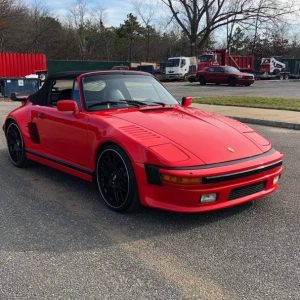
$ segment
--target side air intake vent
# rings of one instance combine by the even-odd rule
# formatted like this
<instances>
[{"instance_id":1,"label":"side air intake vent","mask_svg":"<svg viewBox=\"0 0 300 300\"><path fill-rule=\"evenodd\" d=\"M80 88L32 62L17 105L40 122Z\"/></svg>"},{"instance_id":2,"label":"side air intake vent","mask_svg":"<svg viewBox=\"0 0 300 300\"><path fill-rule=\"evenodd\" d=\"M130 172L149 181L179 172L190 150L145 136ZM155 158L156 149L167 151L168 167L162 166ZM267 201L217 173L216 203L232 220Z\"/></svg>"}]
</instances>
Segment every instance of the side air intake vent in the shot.
<instances>
[{"instance_id":1,"label":"side air intake vent","mask_svg":"<svg viewBox=\"0 0 300 300\"><path fill-rule=\"evenodd\" d=\"M120 127L121 130L129 135L138 139L141 140L160 139L160 136L146 129L140 127L136 125L130 125L128 126Z\"/></svg>"}]
</instances>

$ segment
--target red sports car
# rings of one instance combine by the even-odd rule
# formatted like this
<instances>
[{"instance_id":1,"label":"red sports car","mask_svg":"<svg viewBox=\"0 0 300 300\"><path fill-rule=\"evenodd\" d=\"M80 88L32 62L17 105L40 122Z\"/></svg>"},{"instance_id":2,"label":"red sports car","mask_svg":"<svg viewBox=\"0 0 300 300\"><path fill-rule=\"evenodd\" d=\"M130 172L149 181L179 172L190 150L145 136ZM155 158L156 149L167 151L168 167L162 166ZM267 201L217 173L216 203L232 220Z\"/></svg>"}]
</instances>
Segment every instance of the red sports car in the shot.
<instances>
[{"instance_id":1,"label":"red sports car","mask_svg":"<svg viewBox=\"0 0 300 300\"><path fill-rule=\"evenodd\" d=\"M205 85L207 83L223 84L227 84L233 86L237 85L242 85L249 86L254 83L255 79L253 74L241 72L237 68L230 66L211 66L197 72L196 81L199 81L201 85Z\"/></svg>"},{"instance_id":2,"label":"red sports car","mask_svg":"<svg viewBox=\"0 0 300 300\"><path fill-rule=\"evenodd\" d=\"M189 107L192 99L186 96L180 105L167 90L150 74L130 71L100 71L87 73L73 72L49 76L40 90L27 99L14 95L13 99L23 101L21 106L10 113L7 117L3 127L6 136L9 155L13 164L18 167L23 167L29 159L92 182L95 177L99 191L99 197L112 209L118 211L128 210L140 205L181 212L203 212L237 205L270 194L278 188L278 183L282 170L283 155L274 149L269 142L249 127L235 120Z\"/></svg>"}]
</instances>

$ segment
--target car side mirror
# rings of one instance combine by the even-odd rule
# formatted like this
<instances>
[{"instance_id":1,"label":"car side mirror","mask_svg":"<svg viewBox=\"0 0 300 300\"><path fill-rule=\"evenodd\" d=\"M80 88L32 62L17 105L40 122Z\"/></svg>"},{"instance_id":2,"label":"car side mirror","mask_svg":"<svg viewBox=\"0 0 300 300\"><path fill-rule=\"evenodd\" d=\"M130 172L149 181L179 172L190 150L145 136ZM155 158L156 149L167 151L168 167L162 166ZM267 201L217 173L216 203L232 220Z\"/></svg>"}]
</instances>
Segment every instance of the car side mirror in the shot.
<instances>
[{"instance_id":1,"label":"car side mirror","mask_svg":"<svg viewBox=\"0 0 300 300\"><path fill-rule=\"evenodd\" d=\"M182 100L181 105L184 107L188 107L192 104L193 100L193 98L191 97L183 97Z\"/></svg>"},{"instance_id":2,"label":"car side mirror","mask_svg":"<svg viewBox=\"0 0 300 300\"><path fill-rule=\"evenodd\" d=\"M28 94L20 93L11 93L10 98L11 100L15 101L19 101L23 102L26 101L29 96Z\"/></svg>"},{"instance_id":3,"label":"car side mirror","mask_svg":"<svg viewBox=\"0 0 300 300\"><path fill-rule=\"evenodd\" d=\"M69 112L77 113L79 110L76 101L72 100L61 100L57 102L57 107L58 111Z\"/></svg>"}]
</instances>

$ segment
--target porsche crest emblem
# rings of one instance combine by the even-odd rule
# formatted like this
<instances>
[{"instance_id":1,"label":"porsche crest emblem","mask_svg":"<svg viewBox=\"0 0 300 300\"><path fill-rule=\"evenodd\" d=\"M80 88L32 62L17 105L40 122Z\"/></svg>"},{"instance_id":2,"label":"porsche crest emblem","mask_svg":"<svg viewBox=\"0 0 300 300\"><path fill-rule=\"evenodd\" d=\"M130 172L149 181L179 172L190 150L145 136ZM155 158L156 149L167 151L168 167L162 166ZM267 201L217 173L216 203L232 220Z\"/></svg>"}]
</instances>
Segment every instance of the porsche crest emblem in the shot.
<instances>
[{"instance_id":1,"label":"porsche crest emblem","mask_svg":"<svg viewBox=\"0 0 300 300\"><path fill-rule=\"evenodd\" d=\"M227 150L230 152L235 153L235 150L231 147L227 147Z\"/></svg>"}]
</instances>

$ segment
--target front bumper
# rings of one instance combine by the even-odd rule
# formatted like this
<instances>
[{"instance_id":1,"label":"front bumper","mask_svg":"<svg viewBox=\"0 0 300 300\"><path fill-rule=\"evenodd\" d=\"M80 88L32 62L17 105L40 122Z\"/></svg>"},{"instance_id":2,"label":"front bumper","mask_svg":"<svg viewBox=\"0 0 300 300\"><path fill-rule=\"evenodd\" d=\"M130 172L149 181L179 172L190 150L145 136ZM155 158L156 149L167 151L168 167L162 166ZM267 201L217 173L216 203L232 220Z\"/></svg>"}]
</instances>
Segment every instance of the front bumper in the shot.
<instances>
[{"instance_id":1,"label":"front bumper","mask_svg":"<svg viewBox=\"0 0 300 300\"><path fill-rule=\"evenodd\" d=\"M197 73L193 74L189 74L186 76L186 80L190 82L196 82L197 81L196 74Z\"/></svg>"},{"instance_id":2,"label":"front bumper","mask_svg":"<svg viewBox=\"0 0 300 300\"><path fill-rule=\"evenodd\" d=\"M274 183L274 179L281 176L283 170L282 165L282 153L276 152L266 157L240 163L213 168L204 169L182 170L176 170L160 168L159 171L162 174L167 174L175 176L185 176L189 175L204 178L213 178L211 182L195 185L183 185L168 183L163 183L162 185L152 184L150 185L143 165L139 165L137 178L138 182L141 202L146 206L179 212L192 213L211 211L229 207L237 205L260 198L269 194L278 189L278 182ZM201 203L200 200L203 195L211 194L216 192L217 196L216 202L211 203ZM262 172L253 172L253 170L257 170L258 168L262 168ZM236 176L241 172L242 176ZM214 180L219 178L222 180Z\"/></svg>"},{"instance_id":3,"label":"front bumper","mask_svg":"<svg viewBox=\"0 0 300 300\"><path fill-rule=\"evenodd\" d=\"M256 81L253 79L238 79L237 82L238 84L243 85L250 85L254 83Z\"/></svg>"},{"instance_id":4,"label":"front bumper","mask_svg":"<svg viewBox=\"0 0 300 300\"><path fill-rule=\"evenodd\" d=\"M166 74L166 80L180 80L184 79L184 75L180 74Z\"/></svg>"}]
</instances>

